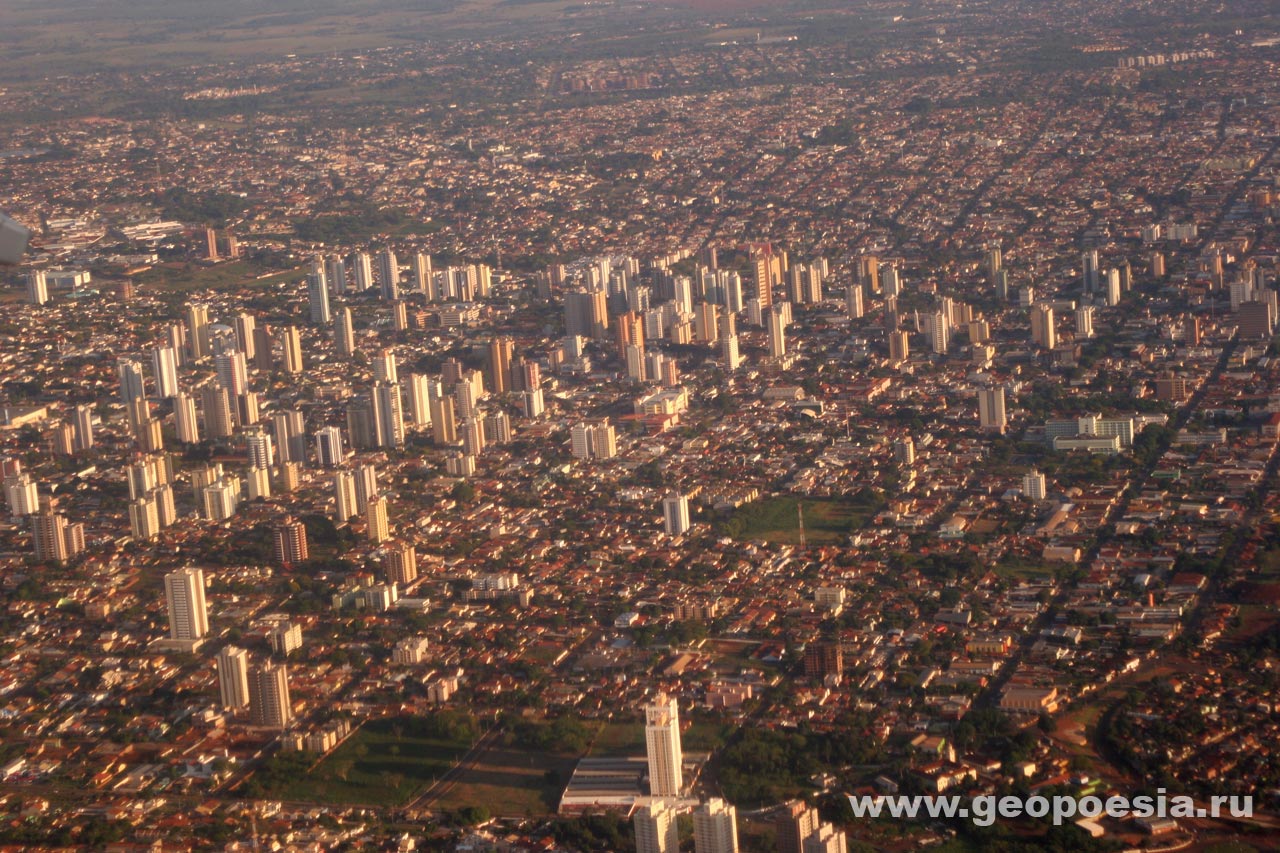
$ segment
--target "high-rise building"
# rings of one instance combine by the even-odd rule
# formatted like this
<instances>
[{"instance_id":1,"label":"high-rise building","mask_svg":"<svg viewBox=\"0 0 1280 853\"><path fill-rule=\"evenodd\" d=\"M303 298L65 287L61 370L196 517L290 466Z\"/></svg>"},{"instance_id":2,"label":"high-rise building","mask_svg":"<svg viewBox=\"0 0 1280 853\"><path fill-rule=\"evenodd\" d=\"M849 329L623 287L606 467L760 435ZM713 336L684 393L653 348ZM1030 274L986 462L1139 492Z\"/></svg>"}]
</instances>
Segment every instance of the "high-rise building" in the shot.
<instances>
[{"instance_id":1,"label":"high-rise building","mask_svg":"<svg viewBox=\"0 0 1280 853\"><path fill-rule=\"evenodd\" d=\"M491 378L490 386L495 394L507 393L511 388L511 365L514 354L514 344L510 338L501 337L490 340L489 349L490 374Z\"/></svg>"},{"instance_id":2,"label":"high-rise building","mask_svg":"<svg viewBox=\"0 0 1280 853\"><path fill-rule=\"evenodd\" d=\"M736 821L736 808L720 798L713 798L695 808L693 815L695 853L738 853L738 843Z\"/></svg>"},{"instance_id":3,"label":"high-rise building","mask_svg":"<svg viewBox=\"0 0 1280 853\"><path fill-rule=\"evenodd\" d=\"M390 348L382 348L374 358L372 363L375 382L394 384L398 382L397 364L394 350Z\"/></svg>"},{"instance_id":4,"label":"high-rise building","mask_svg":"<svg viewBox=\"0 0 1280 853\"><path fill-rule=\"evenodd\" d=\"M50 509L46 509L30 516L35 557L37 561L64 563L83 552L85 548L84 525L80 523L70 523L65 516Z\"/></svg>"},{"instance_id":5,"label":"high-rise building","mask_svg":"<svg viewBox=\"0 0 1280 853\"><path fill-rule=\"evenodd\" d=\"M253 350L253 358L255 369L265 372L269 372L275 368L275 345L277 339L274 330L270 325L265 324L261 327L255 327L252 332Z\"/></svg>"},{"instance_id":6,"label":"high-rise building","mask_svg":"<svg viewBox=\"0 0 1280 853\"><path fill-rule=\"evenodd\" d=\"M237 511L241 494L241 485L239 477L224 473L213 482L199 489L199 495L203 516L208 520L220 523L231 518Z\"/></svg>"},{"instance_id":7,"label":"high-rise building","mask_svg":"<svg viewBox=\"0 0 1280 853\"><path fill-rule=\"evenodd\" d=\"M1082 286L1085 294L1090 294L1100 289L1099 266L1099 258L1097 250L1090 250L1083 253L1082 258Z\"/></svg>"},{"instance_id":8,"label":"high-rise building","mask_svg":"<svg viewBox=\"0 0 1280 853\"><path fill-rule=\"evenodd\" d=\"M202 569L188 567L169 573L164 576L171 638L175 640L197 641L208 635L208 622L204 575Z\"/></svg>"},{"instance_id":9,"label":"high-rise building","mask_svg":"<svg viewBox=\"0 0 1280 853\"><path fill-rule=\"evenodd\" d=\"M130 359L123 359L118 362L117 368L120 385L120 394L122 402L127 405L136 400L145 399L145 386L143 369L141 363Z\"/></svg>"},{"instance_id":10,"label":"high-rise building","mask_svg":"<svg viewBox=\"0 0 1280 853\"><path fill-rule=\"evenodd\" d=\"M245 474L245 488L249 500L264 500L271 497L271 470L264 467L252 467Z\"/></svg>"},{"instance_id":11,"label":"high-rise building","mask_svg":"<svg viewBox=\"0 0 1280 853\"><path fill-rule=\"evenodd\" d=\"M1268 338L1273 334L1276 318L1275 313L1267 302L1251 300L1241 303L1235 314L1239 337L1247 339Z\"/></svg>"},{"instance_id":12,"label":"high-rise building","mask_svg":"<svg viewBox=\"0 0 1280 853\"><path fill-rule=\"evenodd\" d=\"M361 513L361 508L356 494L355 477L351 471L345 470L340 470L335 472L333 481L335 494L335 518L340 524Z\"/></svg>"},{"instance_id":13,"label":"high-rise building","mask_svg":"<svg viewBox=\"0 0 1280 853\"><path fill-rule=\"evenodd\" d=\"M893 330L888 333L890 357L891 361L900 362L907 360L909 353L909 337L907 332L902 330Z\"/></svg>"},{"instance_id":14,"label":"high-rise building","mask_svg":"<svg viewBox=\"0 0 1280 853\"><path fill-rule=\"evenodd\" d=\"M34 270L27 274L27 298L30 303L39 306L46 304L49 300L46 271L42 270Z\"/></svg>"},{"instance_id":15,"label":"high-rise building","mask_svg":"<svg viewBox=\"0 0 1280 853\"><path fill-rule=\"evenodd\" d=\"M664 518L664 529L668 536L680 536L690 528L690 520L688 502L688 497L672 491L664 497L662 503Z\"/></svg>"},{"instance_id":16,"label":"high-rise building","mask_svg":"<svg viewBox=\"0 0 1280 853\"><path fill-rule=\"evenodd\" d=\"M289 692L286 666L273 662L250 668L249 680L250 717L254 726L281 729L287 727L293 717L292 707Z\"/></svg>"},{"instance_id":17,"label":"high-rise building","mask_svg":"<svg viewBox=\"0 0 1280 853\"><path fill-rule=\"evenodd\" d=\"M636 853L679 853L679 836L677 814L674 805L659 798L651 798L643 801L637 806L633 819Z\"/></svg>"},{"instance_id":18,"label":"high-rise building","mask_svg":"<svg viewBox=\"0 0 1280 853\"><path fill-rule=\"evenodd\" d=\"M712 303L702 302L695 307L694 326L695 339L699 342L713 345L717 342L719 331L718 325L719 315L719 306Z\"/></svg>"},{"instance_id":19,"label":"high-rise building","mask_svg":"<svg viewBox=\"0 0 1280 853\"><path fill-rule=\"evenodd\" d=\"M820 820L818 811L799 800L787 803L782 813L776 818L775 829L778 853L803 853L805 840L819 830Z\"/></svg>"},{"instance_id":20,"label":"high-rise building","mask_svg":"<svg viewBox=\"0 0 1280 853\"><path fill-rule=\"evenodd\" d=\"M279 459L282 463L293 462L305 462L307 457L307 438L305 428L305 419L302 412L294 410L277 411L272 417L272 426Z\"/></svg>"},{"instance_id":21,"label":"high-rise building","mask_svg":"<svg viewBox=\"0 0 1280 853\"><path fill-rule=\"evenodd\" d=\"M391 301L398 299L399 295L399 264L396 255L390 248L386 248L377 255L377 268L381 299Z\"/></svg>"},{"instance_id":22,"label":"high-rise building","mask_svg":"<svg viewBox=\"0 0 1280 853\"><path fill-rule=\"evenodd\" d=\"M512 440L513 436L510 417L506 411L499 411L485 417L483 423L483 432L486 444L509 444Z\"/></svg>"},{"instance_id":23,"label":"high-rise building","mask_svg":"<svg viewBox=\"0 0 1280 853\"><path fill-rule=\"evenodd\" d=\"M924 320L924 332L930 344L931 351L935 354L946 354L949 343L949 318L943 310L925 315Z\"/></svg>"},{"instance_id":24,"label":"high-rise building","mask_svg":"<svg viewBox=\"0 0 1280 853\"><path fill-rule=\"evenodd\" d=\"M1094 334L1093 320L1094 310L1094 306L1081 306L1075 310L1074 315L1076 337L1082 339L1092 338Z\"/></svg>"},{"instance_id":25,"label":"high-rise building","mask_svg":"<svg viewBox=\"0 0 1280 853\"><path fill-rule=\"evenodd\" d=\"M161 398L170 398L176 396L179 392L177 373L178 364L175 350L171 347L159 347L153 350L152 361L157 396Z\"/></svg>"},{"instance_id":26,"label":"high-rise building","mask_svg":"<svg viewBox=\"0 0 1280 853\"><path fill-rule=\"evenodd\" d=\"M322 266L317 263L307 278L307 284L309 315L310 322L314 325L328 325L331 321L331 314L329 288Z\"/></svg>"},{"instance_id":27,"label":"high-rise building","mask_svg":"<svg viewBox=\"0 0 1280 853\"><path fill-rule=\"evenodd\" d=\"M300 486L302 482L302 463L295 461L288 461L282 463L279 470L279 484L281 492L288 493L296 491Z\"/></svg>"},{"instance_id":28,"label":"high-rise building","mask_svg":"<svg viewBox=\"0 0 1280 853\"><path fill-rule=\"evenodd\" d=\"M379 496L379 490L376 466L370 464L360 465L348 472L354 489L354 511L344 517L366 513L370 501ZM339 487L340 492L346 487ZM345 500L341 495L340 499Z\"/></svg>"},{"instance_id":29,"label":"high-rise building","mask_svg":"<svg viewBox=\"0 0 1280 853\"><path fill-rule=\"evenodd\" d=\"M1055 349L1057 342L1054 310L1050 305L1040 304L1031 306L1031 341L1043 349L1050 350Z\"/></svg>"},{"instance_id":30,"label":"high-rise building","mask_svg":"<svg viewBox=\"0 0 1280 853\"><path fill-rule=\"evenodd\" d=\"M847 287L845 291L845 308L847 316L851 319L860 319L864 314L864 293L862 285L856 284L852 284Z\"/></svg>"},{"instance_id":31,"label":"high-rise building","mask_svg":"<svg viewBox=\"0 0 1280 853\"><path fill-rule=\"evenodd\" d=\"M229 438L235 431L230 398L228 390L218 383L207 385L202 389L203 424L205 432L210 439Z\"/></svg>"},{"instance_id":32,"label":"high-rise building","mask_svg":"<svg viewBox=\"0 0 1280 853\"><path fill-rule=\"evenodd\" d=\"M237 350L232 350L220 354L215 357L216 374L220 385L234 395L245 394L248 390L248 376L246 359L244 353Z\"/></svg>"},{"instance_id":33,"label":"high-rise building","mask_svg":"<svg viewBox=\"0 0 1280 853\"><path fill-rule=\"evenodd\" d=\"M722 335L720 340L721 356L721 363L727 372L735 371L741 366L742 360L739 347L739 337L735 334ZM731 318L733 315L725 315Z\"/></svg>"},{"instance_id":34,"label":"high-rise building","mask_svg":"<svg viewBox=\"0 0 1280 853\"><path fill-rule=\"evenodd\" d=\"M157 536L162 528L159 516L159 509L155 500L147 497L143 496L133 500L129 504L129 515L132 535L135 540L144 541L152 539Z\"/></svg>"},{"instance_id":35,"label":"high-rise building","mask_svg":"<svg viewBox=\"0 0 1280 853\"><path fill-rule=\"evenodd\" d=\"M370 500L366 509L367 528L370 541L377 543L388 541L390 537L388 510L389 503L385 497L377 497Z\"/></svg>"},{"instance_id":36,"label":"high-rise building","mask_svg":"<svg viewBox=\"0 0 1280 853\"><path fill-rule=\"evenodd\" d=\"M601 291L572 292L565 295L565 323L567 335L589 337L599 340L604 340L608 329L607 292Z\"/></svg>"},{"instance_id":37,"label":"high-rise building","mask_svg":"<svg viewBox=\"0 0 1280 853\"><path fill-rule=\"evenodd\" d=\"M72 413L71 423L73 430L73 447L76 452L83 452L92 448L95 442L93 426L93 408L85 403L75 407Z\"/></svg>"},{"instance_id":38,"label":"high-rise building","mask_svg":"<svg viewBox=\"0 0 1280 853\"><path fill-rule=\"evenodd\" d=\"M1185 401L1190 396L1191 388L1186 379L1168 372L1157 377L1155 381L1156 400L1179 402Z\"/></svg>"},{"instance_id":39,"label":"high-rise building","mask_svg":"<svg viewBox=\"0 0 1280 853\"><path fill-rule=\"evenodd\" d=\"M249 427L257 424L260 419L260 413L257 392L250 391L243 394L229 396L232 407L233 423L240 427Z\"/></svg>"},{"instance_id":40,"label":"high-rise building","mask_svg":"<svg viewBox=\"0 0 1280 853\"><path fill-rule=\"evenodd\" d=\"M431 295L433 274L432 263L430 256L421 252L415 252L410 258L410 265L413 290L431 300Z\"/></svg>"},{"instance_id":41,"label":"high-rise building","mask_svg":"<svg viewBox=\"0 0 1280 853\"><path fill-rule=\"evenodd\" d=\"M200 436L195 401L191 396L178 392L174 398L174 409L175 427L178 441L188 444L195 444L200 442Z\"/></svg>"},{"instance_id":42,"label":"high-rise building","mask_svg":"<svg viewBox=\"0 0 1280 853\"><path fill-rule=\"evenodd\" d=\"M454 397L445 393L441 381L430 382L428 387L430 411L433 439L436 444L452 445L457 443L457 429Z\"/></svg>"},{"instance_id":43,"label":"high-rise building","mask_svg":"<svg viewBox=\"0 0 1280 853\"><path fill-rule=\"evenodd\" d=\"M255 338L256 320L252 314L246 313L240 313L235 317L233 325L238 349L244 353L247 359L252 360L256 359L256 342Z\"/></svg>"},{"instance_id":44,"label":"high-rise building","mask_svg":"<svg viewBox=\"0 0 1280 853\"><path fill-rule=\"evenodd\" d=\"M327 258L325 264L326 279L333 295L344 295L348 290L347 270L345 260L339 255L332 255Z\"/></svg>"},{"instance_id":45,"label":"high-rise building","mask_svg":"<svg viewBox=\"0 0 1280 853\"><path fill-rule=\"evenodd\" d=\"M545 411L545 406L543 390L540 388L534 388L533 390L525 391L522 396L521 403L523 413L526 418L532 419L540 417Z\"/></svg>"},{"instance_id":46,"label":"high-rise building","mask_svg":"<svg viewBox=\"0 0 1280 853\"><path fill-rule=\"evenodd\" d=\"M18 518L37 513L39 509L38 486L25 471L4 478L4 489L6 501L11 518Z\"/></svg>"},{"instance_id":47,"label":"high-rise building","mask_svg":"<svg viewBox=\"0 0 1280 853\"><path fill-rule=\"evenodd\" d=\"M882 290L886 298L893 298L901 295L901 281L899 271L895 264L887 262L881 265L880 274Z\"/></svg>"},{"instance_id":48,"label":"high-rise building","mask_svg":"<svg viewBox=\"0 0 1280 853\"><path fill-rule=\"evenodd\" d=\"M827 823L821 823L815 832L804 838L802 846L802 853L847 853L847 838L844 832Z\"/></svg>"},{"instance_id":49,"label":"high-rise building","mask_svg":"<svg viewBox=\"0 0 1280 853\"><path fill-rule=\"evenodd\" d=\"M211 354L209 334L209 319L208 306L200 303L189 303L186 309L186 325L187 341L191 356L193 361L199 361Z\"/></svg>"},{"instance_id":50,"label":"high-rise building","mask_svg":"<svg viewBox=\"0 0 1280 853\"><path fill-rule=\"evenodd\" d=\"M1106 284L1107 304L1113 306L1117 305L1120 301L1122 294L1122 277L1119 269L1113 268L1107 271Z\"/></svg>"},{"instance_id":51,"label":"high-rise building","mask_svg":"<svg viewBox=\"0 0 1280 853\"><path fill-rule=\"evenodd\" d=\"M174 351L175 363L179 366L188 362L186 336L186 326L182 323L173 323L167 326L165 337L165 345Z\"/></svg>"},{"instance_id":52,"label":"high-rise building","mask_svg":"<svg viewBox=\"0 0 1280 853\"><path fill-rule=\"evenodd\" d=\"M679 797L683 786L683 763L677 703L674 698L659 696L655 702L645 708L646 725L645 730L650 793L655 797Z\"/></svg>"},{"instance_id":53,"label":"high-rise building","mask_svg":"<svg viewBox=\"0 0 1280 853\"><path fill-rule=\"evenodd\" d=\"M159 515L159 521L162 528L173 524L177 519L173 486L168 483L161 483L148 493L147 497L155 501Z\"/></svg>"},{"instance_id":54,"label":"high-rise building","mask_svg":"<svg viewBox=\"0 0 1280 853\"><path fill-rule=\"evenodd\" d=\"M541 387L542 383L540 366L538 362L530 360L522 360L520 372L523 390L529 391Z\"/></svg>"},{"instance_id":55,"label":"high-rise building","mask_svg":"<svg viewBox=\"0 0 1280 853\"><path fill-rule=\"evenodd\" d=\"M1166 273L1165 255L1161 252L1157 251L1151 253L1149 263L1149 271L1153 278L1163 278Z\"/></svg>"},{"instance_id":56,"label":"high-rise building","mask_svg":"<svg viewBox=\"0 0 1280 853\"><path fill-rule=\"evenodd\" d=\"M1045 501L1047 488L1045 475L1033 469L1023 477L1022 488L1024 496L1033 501Z\"/></svg>"},{"instance_id":57,"label":"high-rise building","mask_svg":"<svg viewBox=\"0 0 1280 853\"><path fill-rule=\"evenodd\" d=\"M875 294L881 290L879 274L880 265L879 258L874 255L862 255L857 260L857 273L859 281L869 288L870 293Z\"/></svg>"},{"instance_id":58,"label":"high-rise building","mask_svg":"<svg viewBox=\"0 0 1280 853\"><path fill-rule=\"evenodd\" d=\"M300 624L287 620L280 620L277 616L277 620L267 635L268 643L274 653L285 657L302 647L302 632Z\"/></svg>"},{"instance_id":59,"label":"high-rise building","mask_svg":"<svg viewBox=\"0 0 1280 853\"><path fill-rule=\"evenodd\" d=\"M430 392L430 379L426 374L410 373L406 384L407 398L409 417L415 427L420 429L430 426L432 422Z\"/></svg>"},{"instance_id":60,"label":"high-rise building","mask_svg":"<svg viewBox=\"0 0 1280 853\"><path fill-rule=\"evenodd\" d=\"M806 646L803 660L804 672L807 678L822 680L832 676L843 676L843 656L840 643L832 641L813 641Z\"/></svg>"},{"instance_id":61,"label":"high-rise building","mask_svg":"<svg viewBox=\"0 0 1280 853\"><path fill-rule=\"evenodd\" d=\"M982 429L994 431L1003 434L1007 426L1007 420L1005 402L1005 390L1003 386L996 386L988 389L979 389L978 394L978 400L980 424Z\"/></svg>"},{"instance_id":62,"label":"high-rise building","mask_svg":"<svg viewBox=\"0 0 1280 853\"><path fill-rule=\"evenodd\" d=\"M463 447L463 453L470 456L477 456L483 451L486 445L482 421L474 417L469 417L462 420L460 427L460 437Z\"/></svg>"},{"instance_id":63,"label":"high-rise building","mask_svg":"<svg viewBox=\"0 0 1280 853\"><path fill-rule=\"evenodd\" d=\"M384 555L384 565L386 569L388 583L396 584L400 588L404 588L417 579L418 575L416 548L411 544L400 544L386 548Z\"/></svg>"},{"instance_id":64,"label":"high-rise building","mask_svg":"<svg viewBox=\"0 0 1280 853\"><path fill-rule=\"evenodd\" d=\"M571 429L571 451L574 458L582 459L595 458L607 459L616 456L616 439L614 428L606 421L585 421L575 424Z\"/></svg>"},{"instance_id":65,"label":"high-rise building","mask_svg":"<svg viewBox=\"0 0 1280 853\"><path fill-rule=\"evenodd\" d=\"M783 306L779 304L768 311L766 319L768 339L768 350L770 358L780 358L786 354L785 322L783 312L779 310Z\"/></svg>"},{"instance_id":66,"label":"high-rise building","mask_svg":"<svg viewBox=\"0 0 1280 853\"><path fill-rule=\"evenodd\" d=\"M304 368L300 330L294 326L284 328L281 341L282 347L282 370L287 374L298 374L303 372Z\"/></svg>"},{"instance_id":67,"label":"high-rise building","mask_svg":"<svg viewBox=\"0 0 1280 853\"><path fill-rule=\"evenodd\" d=\"M277 562L286 567L306 562L309 557L309 553L306 529L304 524L300 521L292 518L288 518L274 530L274 549Z\"/></svg>"},{"instance_id":68,"label":"high-rise building","mask_svg":"<svg viewBox=\"0 0 1280 853\"><path fill-rule=\"evenodd\" d=\"M753 291L752 297L759 301L762 312L767 311L773 304L773 288L782 282L782 271L787 266L784 253L776 253L771 245L754 248L752 257Z\"/></svg>"},{"instance_id":69,"label":"high-rise building","mask_svg":"<svg viewBox=\"0 0 1280 853\"><path fill-rule=\"evenodd\" d=\"M385 448L396 448L404 445L404 425L400 385L380 382L374 385L371 396L374 435L377 446Z\"/></svg>"},{"instance_id":70,"label":"high-rise building","mask_svg":"<svg viewBox=\"0 0 1280 853\"><path fill-rule=\"evenodd\" d=\"M340 356L349 357L355 352L355 342L352 313L349 307L344 306L338 313L334 325L334 333L335 349Z\"/></svg>"},{"instance_id":71,"label":"high-rise building","mask_svg":"<svg viewBox=\"0 0 1280 853\"><path fill-rule=\"evenodd\" d=\"M216 660L220 697L222 708L234 711L242 709L250 704L248 679L250 663L248 651L235 646L227 646L218 653Z\"/></svg>"},{"instance_id":72,"label":"high-rise building","mask_svg":"<svg viewBox=\"0 0 1280 853\"><path fill-rule=\"evenodd\" d=\"M366 252L361 251L354 254L350 271L353 278L353 290L358 293L363 293L374 286L374 280L372 260L371 256Z\"/></svg>"},{"instance_id":73,"label":"high-rise building","mask_svg":"<svg viewBox=\"0 0 1280 853\"><path fill-rule=\"evenodd\" d=\"M54 430L52 438L53 451L57 454L66 455L71 455L75 453L74 434L74 429L72 425L64 422L57 425Z\"/></svg>"}]
</instances>

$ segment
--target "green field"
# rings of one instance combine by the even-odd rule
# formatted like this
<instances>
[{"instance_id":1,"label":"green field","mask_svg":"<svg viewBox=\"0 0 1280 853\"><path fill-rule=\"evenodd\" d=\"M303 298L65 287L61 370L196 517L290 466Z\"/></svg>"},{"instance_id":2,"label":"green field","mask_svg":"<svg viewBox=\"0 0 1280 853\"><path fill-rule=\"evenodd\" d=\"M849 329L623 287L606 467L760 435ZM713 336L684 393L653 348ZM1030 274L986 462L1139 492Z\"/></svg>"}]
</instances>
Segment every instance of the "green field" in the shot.
<instances>
[{"instance_id":1,"label":"green field","mask_svg":"<svg viewBox=\"0 0 1280 853\"><path fill-rule=\"evenodd\" d=\"M225 289L245 287L266 288L282 282L301 281L306 277L301 270L275 273L263 278L256 277L268 272L246 261L234 261L206 267L194 264L161 265L133 277L139 291L161 297L170 296L181 297L196 291Z\"/></svg>"},{"instance_id":2,"label":"green field","mask_svg":"<svg viewBox=\"0 0 1280 853\"><path fill-rule=\"evenodd\" d=\"M470 740L424 737L409 733L412 725L394 718L370 721L308 773L296 775L273 795L281 800L340 804L401 805L425 789L452 767L471 745Z\"/></svg>"},{"instance_id":3,"label":"green field","mask_svg":"<svg viewBox=\"0 0 1280 853\"><path fill-rule=\"evenodd\" d=\"M644 756L646 747L643 720L629 721L612 721L604 723L590 750L591 757ZM682 747L687 752L710 752L719 749L733 732L734 727L712 722L697 720L682 727Z\"/></svg>"},{"instance_id":4,"label":"green field","mask_svg":"<svg viewBox=\"0 0 1280 853\"><path fill-rule=\"evenodd\" d=\"M799 544L799 508L803 507L805 535L808 544L829 544L842 542L847 536L863 528L881 507L880 502L871 498L849 499L817 499L788 496L780 496L762 499L738 508L724 523L725 532L733 538L747 540L763 540L772 544Z\"/></svg>"},{"instance_id":5,"label":"green field","mask_svg":"<svg viewBox=\"0 0 1280 853\"><path fill-rule=\"evenodd\" d=\"M591 747L589 754L593 757L609 757L639 755L645 754L644 724L642 720L612 721L603 724Z\"/></svg>"},{"instance_id":6,"label":"green field","mask_svg":"<svg viewBox=\"0 0 1280 853\"><path fill-rule=\"evenodd\" d=\"M499 745L482 752L474 764L462 770L448 790L432 803L434 809L455 810L482 804L493 815L503 817L539 816L554 813L558 805L560 796L577 763L577 757Z\"/></svg>"}]
</instances>

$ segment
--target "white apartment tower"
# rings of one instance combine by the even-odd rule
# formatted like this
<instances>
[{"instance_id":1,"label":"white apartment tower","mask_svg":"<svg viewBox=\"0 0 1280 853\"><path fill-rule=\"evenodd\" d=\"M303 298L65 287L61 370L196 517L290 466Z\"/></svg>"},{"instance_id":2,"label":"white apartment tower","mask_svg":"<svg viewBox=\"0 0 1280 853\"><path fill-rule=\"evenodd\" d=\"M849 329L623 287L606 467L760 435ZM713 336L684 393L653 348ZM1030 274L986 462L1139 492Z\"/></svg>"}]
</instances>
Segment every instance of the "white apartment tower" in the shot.
<instances>
[{"instance_id":1,"label":"white apartment tower","mask_svg":"<svg viewBox=\"0 0 1280 853\"><path fill-rule=\"evenodd\" d=\"M228 646L217 655L216 662L221 702L223 709L238 710L249 706L249 656L247 650L234 646Z\"/></svg>"},{"instance_id":2,"label":"white apartment tower","mask_svg":"<svg viewBox=\"0 0 1280 853\"><path fill-rule=\"evenodd\" d=\"M171 639L193 641L202 639L208 632L208 624L204 577L202 569L187 567L168 574L164 577L169 617Z\"/></svg>"},{"instance_id":3,"label":"white apartment tower","mask_svg":"<svg viewBox=\"0 0 1280 853\"><path fill-rule=\"evenodd\" d=\"M738 853L738 843L736 825L736 808L720 798L714 798L701 805L693 812L695 853Z\"/></svg>"},{"instance_id":4,"label":"white apartment tower","mask_svg":"<svg viewBox=\"0 0 1280 853\"><path fill-rule=\"evenodd\" d=\"M645 707L646 724L645 733L651 795L655 797L678 797L683 786L681 743L677 703L674 698L660 696L655 703Z\"/></svg>"}]
</instances>

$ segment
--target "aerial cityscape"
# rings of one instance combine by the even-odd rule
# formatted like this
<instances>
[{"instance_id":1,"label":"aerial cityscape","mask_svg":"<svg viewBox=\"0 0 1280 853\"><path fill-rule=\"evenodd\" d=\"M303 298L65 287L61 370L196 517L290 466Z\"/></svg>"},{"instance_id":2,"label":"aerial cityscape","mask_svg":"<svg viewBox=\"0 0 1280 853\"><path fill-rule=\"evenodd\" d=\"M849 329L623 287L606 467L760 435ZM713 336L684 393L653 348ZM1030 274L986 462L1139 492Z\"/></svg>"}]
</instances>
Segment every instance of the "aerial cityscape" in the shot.
<instances>
[{"instance_id":1,"label":"aerial cityscape","mask_svg":"<svg viewBox=\"0 0 1280 853\"><path fill-rule=\"evenodd\" d=\"M0 850L747 853L1280 850L1280 5L1273 0L866 2L458 0L228 3L0 3L0 378Z\"/></svg>"}]
</instances>

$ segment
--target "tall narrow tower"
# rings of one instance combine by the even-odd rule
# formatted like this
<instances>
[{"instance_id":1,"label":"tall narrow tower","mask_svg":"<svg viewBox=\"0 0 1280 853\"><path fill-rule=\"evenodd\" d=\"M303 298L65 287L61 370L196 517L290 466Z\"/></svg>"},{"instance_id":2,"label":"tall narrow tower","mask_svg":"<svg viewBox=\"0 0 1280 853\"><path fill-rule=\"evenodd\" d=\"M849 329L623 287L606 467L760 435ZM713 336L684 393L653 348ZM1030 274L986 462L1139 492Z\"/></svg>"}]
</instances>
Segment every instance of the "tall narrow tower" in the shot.
<instances>
[{"instance_id":1,"label":"tall narrow tower","mask_svg":"<svg viewBox=\"0 0 1280 853\"><path fill-rule=\"evenodd\" d=\"M659 696L655 703L646 707L646 742L651 795L655 797L679 797L682 786L682 756L677 704L675 699L665 696Z\"/></svg>"}]
</instances>

